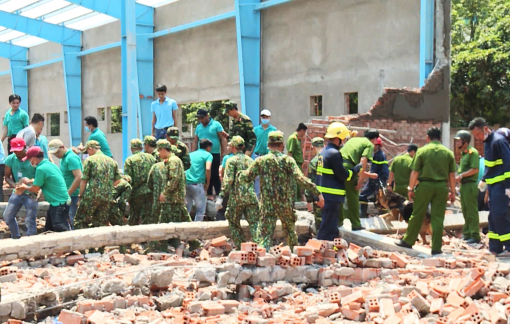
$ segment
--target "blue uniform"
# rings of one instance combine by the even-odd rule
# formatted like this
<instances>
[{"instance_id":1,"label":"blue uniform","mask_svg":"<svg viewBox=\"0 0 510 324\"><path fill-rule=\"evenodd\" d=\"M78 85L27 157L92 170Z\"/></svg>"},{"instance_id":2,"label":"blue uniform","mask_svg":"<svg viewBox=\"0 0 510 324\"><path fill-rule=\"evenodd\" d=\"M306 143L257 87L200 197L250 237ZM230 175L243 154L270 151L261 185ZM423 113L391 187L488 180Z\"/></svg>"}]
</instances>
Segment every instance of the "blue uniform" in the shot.
<instances>
[{"instance_id":1,"label":"blue uniform","mask_svg":"<svg viewBox=\"0 0 510 324\"><path fill-rule=\"evenodd\" d=\"M331 143L329 143L321 152L318 158L316 181L317 187L324 197L325 203L322 212L322 220L317 237L320 240L327 240L331 241L339 236L338 223L338 217L342 203L344 202L346 193L345 188L345 182L351 179L353 175L357 174L361 168L358 165L351 170L344 169L342 155L339 150L339 147Z\"/></svg>"},{"instance_id":2,"label":"blue uniform","mask_svg":"<svg viewBox=\"0 0 510 324\"><path fill-rule=\"evenodd\" d=\"M504 247L506 251L510 252L510 219L506 218L510 199L505 193L505 189L510 189L510 147L506 138L497 132L492 132L484 142L485 162L485 172L482 180L486 182L488 186L490 203L489 226L489 251L496 253L502 253Z\"/></svg>"},{"instance_id":3,"label":"blue uniform","mask_svg":"<svg viewBox=\"0 0 510 324\"><path fill-rule=\"evenodd\" d=\"M375 152L372 161L370 172L378 174L378 179L369 179L361 191L359 199L361 203L368 203L368 198L373 194L379 189L379 181L384 184L386 184L389 177L389 171L388 162L385 154L382 150L378 150L380 151Z\"/></svg>"}]
</instances>

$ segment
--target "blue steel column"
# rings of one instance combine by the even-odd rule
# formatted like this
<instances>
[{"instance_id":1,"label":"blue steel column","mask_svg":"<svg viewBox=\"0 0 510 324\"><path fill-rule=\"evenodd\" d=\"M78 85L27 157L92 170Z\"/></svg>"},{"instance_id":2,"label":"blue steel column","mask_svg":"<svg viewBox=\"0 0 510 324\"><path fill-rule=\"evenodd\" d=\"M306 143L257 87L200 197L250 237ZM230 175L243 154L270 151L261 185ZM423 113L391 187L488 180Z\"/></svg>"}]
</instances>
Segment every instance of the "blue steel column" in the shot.
<instances>
[{"instance_id":1,"label":"blue steel column","mask_svg":"<svg viewBox=\"0 0 510 324\"><path fill-rule=\"evenodd\" d=\"M261 32L260 11L255 8L260 2L260 0L235 0L236 24L240 86L242 111L250 117L254 125L258 125L259 121L260 99L260 69L261 63L260 59L261 41Z\"/></svg>"},{"instance_id":2,"label":"blue steel column","mask_svg":"<svg viewBox=\"0 0 510 324\"><path fill-rule=\"evenodd\" d=\"M81 50L81 46L67 45L62 45L63 57L64 79L65 82L66 96L70 142L72 146L78 146L81 141L82 129L82 74L81 57L78 55Z\"/></svg>"},{"instance_id":3,"label":"blue steel column","mask_svg":"<svg viewBox=\"0 0 510 324\"><path fill-rule=\"evenodd\" d=\"M126 0L122 1L121 12L122 10L121 24L122 46L121 44L122 62L122 118L123 158L124 161L130 154L129 147L129 141L137 136L137 114L139 110L139 93L137 69L136 31L136 21L135 0Z\"/></svg>"},{"instance_id":4,"label":"blue steel column","mask_svg":"<svg viewBox=\"0 0 510 324\"><path fill-rule=\"evenodd\" d=\"M136 36L137 51L136 51L139 94L138 119L139 127L142 137L151 134L152 130L152 114L150 110L154 94L154 43L152 38L149 38L154 31L154 8L149 7L140 14L137 10L136 25Z\"/></svg>"},{"instance_id":5,"label":"blue steel column","mask_svg":"<svg viewBox=\"0 0 510 324\"><path fill-rule=\"evenodd\" d=\"M27 56L28 54L28 49L24 48L13 54L10 58L10 65L11 75L12 89L13 93L20 95L22 99L21 103L20 108L24 110L28 113L28 82L27 71L25 68L28 64Z\"/></svg>"},{"instance_id":6,"label":"blue steel column","mask_svg":"<svg viewBox=\"0 0 510 324\"><path fill-rule=\"evenodd\" d=\"M434 64L434 0L421 0L420 19L420 46L419 83L420 87L424 85L426 79L432 71Z\"/></svg>"}]
</instances>

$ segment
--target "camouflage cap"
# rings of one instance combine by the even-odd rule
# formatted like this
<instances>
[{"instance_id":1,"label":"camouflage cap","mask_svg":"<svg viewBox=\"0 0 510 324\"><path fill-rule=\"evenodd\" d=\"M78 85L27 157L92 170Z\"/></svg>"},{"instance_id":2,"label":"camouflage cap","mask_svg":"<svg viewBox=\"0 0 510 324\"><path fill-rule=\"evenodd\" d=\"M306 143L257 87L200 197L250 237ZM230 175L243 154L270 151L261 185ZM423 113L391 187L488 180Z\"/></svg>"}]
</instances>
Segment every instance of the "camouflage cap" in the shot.
<instances>
[{"instance_id":1,"label":"camouflage cap","mask_svg":"<svg viewBox=\"0 0 510 324\"><path fill-rule=\"evenodd\" d=\"M130 143L131 148L134 149L141 149L143 148L143 144L141 140L137 138L136 139L132 139Z\"/></svg>"},{"instance_id":2,"label":"camouflage cap","mask_svg":"<svg viewBox=\"0 0 510 324\"><path fill-rule=\"evenodd\" d=\"M169 127L167 130L167 136L171 139L178 140L179 138L179 128L175 127Z\"/></svg>"},{"instance_id":3,"label":"camouflage cap","mask_svg":"<svg viewBox=\"0 0 510 324\"><path fill-rule=\"evenodd\" d=\"M148 135L144 137L144 144L146 144L152 147L156 147L157 145L157 139L153 136Z\"/></svg>"},{"instance_id":4,"label":"camouflage cap","mask_svg":"<svg viewBox=\"0 0 510 324\"><path fill-rule=\"evenodd\" d=\"M82 153L86 153L88 149L99 149L101 148L99 142L94 140L89 140L91 141L87 141L85 146L82 151Z\"/></svg>"},{"instance_id":5,"label":"camouflage cap","mask_svg":"<svg viewBox=\"0 0 510 324\"><path fill-rule=\"evenodd\" d=\"M163 139L161 139L157 141L157 149L161 149L161 148L173 151L171 143L167 140Z\"/></svg>"},{"instance_id":6,"label":"camouflage cap","mask_svg":"<svg viewBox=\"0 0 510 324\"><path fill-rule=\"evenodd\" d=\"M245 143L244 139L240 136L236 135L237 136L233 136L230 142L230 145L237 148L244 147Z\"/></svg>"},{"instance_id":7,"label":"camouflage cap","mask_svg":"<svg viewBox=\"0 0 510 324\"><path fill-rule=\"evenodd\" d=\"M313 147L324 147L324 139L320 137L316 137L312 139L311 143Z\"/></svg>"},{"instance_id":8,"label":"camouflage cap","mask_svg":"<svg viewBox=\"0 0 510 324\"><path fill-rule=\"evenodd\" d=\"M284 136L283 132L279 131L273 131L268 134L268 144L279 144L284 143Z\"/></svg>"}]
</instances>

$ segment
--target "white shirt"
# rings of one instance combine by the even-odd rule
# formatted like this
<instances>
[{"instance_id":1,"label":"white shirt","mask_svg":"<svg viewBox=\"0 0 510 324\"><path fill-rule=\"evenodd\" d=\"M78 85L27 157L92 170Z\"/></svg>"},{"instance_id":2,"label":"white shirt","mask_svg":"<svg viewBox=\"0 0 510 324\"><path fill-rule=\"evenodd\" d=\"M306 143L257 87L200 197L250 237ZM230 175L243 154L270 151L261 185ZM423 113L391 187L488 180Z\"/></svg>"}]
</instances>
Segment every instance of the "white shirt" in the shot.
<instances>
[{"instance_id":1,"label":"white shirt","mask_svg":"<svg viewBox=\"0 0 510 324\"><path fill-rule=\"evenodd\" d=\"M35 130L31 124L20 131L18 133L16 137L24 139L27 148L29 148L35 145L36 139L36 134Z\"/></svg>"}]
</instances>

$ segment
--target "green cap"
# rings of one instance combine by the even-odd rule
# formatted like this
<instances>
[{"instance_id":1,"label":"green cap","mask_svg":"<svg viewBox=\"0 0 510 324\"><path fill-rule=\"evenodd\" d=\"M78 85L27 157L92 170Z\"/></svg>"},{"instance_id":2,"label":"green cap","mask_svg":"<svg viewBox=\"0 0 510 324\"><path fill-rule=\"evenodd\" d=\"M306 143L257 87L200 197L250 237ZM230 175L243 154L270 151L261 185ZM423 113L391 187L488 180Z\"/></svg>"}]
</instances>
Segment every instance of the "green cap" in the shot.
<instances>
[{"instance_id":1,"label":"green cap","mask_svg":"<svg viewBox=\"0 0 510 324\"><path fill-rule=\"evenodd\" d=\"M284 143L284 136L283 132L279 131L273 131L268 134L268 144L277 144Z\"/></svg>"},{"instance_id":2,"label":"green cap","mask_svg":"<svg viewBox=\"0 0 510 324\"><path fill-rule=\"evenodd\" d=\"M237 136L233 136L230 142L230 145L237 148L244 147L245 143L244 139L240 136L236 135Z\"/></svg>"},{"instance_id":3,"label":"green cap","mask_svg":"<svg viewBox=\"0 0 510 324\"><path fill-rule=\"evenodd\" d=\"M161 139L157 141L157 149L161 149L161 148L173 151L172 149L172 145L171 144L168 140L164 139Z\"/></svg>"},{"instance_id":4,"label":"green cap","mask_svg":"<svg viewBox=\"0 0 510 324\"><path fill-rule=\"evenodd\" d=\"M324 147L324 139L320 137L316 137L312 139L311 143L313 147Z\"/></svg>"},{"instance_id":5,"label":"green cap","mask_svg":"<svg viewBox=\"0 0 510 324\"><path fill-rule=\"evenodd\" d=\"M132 139L130 143L132 149L141 149L143 148L143 144L141 140L137 138L136 139Z\"/></svg>"},{"instance_id":6,"label":"green cap","mask_svg":"<svg viewBox=\"0 0 510 324\"><path fill-rule=\"evenodd\" d=\"M89 148L96 149L100 149L100 145L98 141L92 140L88 141L87 141L85 146L83 150L82 149L82 153L85 153Z\"/></svg>"},{"instance_id":7,"label":"green cap","mask_svg":"<svg viewBox=\"0 0 510 324\"><path fill-rule=\"evenodd\" d=\"M144 144L146 144L152 147L156 147L157 143L157 139L153 136L148 135L144 137Z\"/></svg>"},{"instance_id":8,"label":"green cap","mask_svg":"<svg viewBox=\"0 0 510 324\"><path fill-rule=\"evenodd\" d=\"M465 130L459 130L455 136L454 139L461 139L467 142L470 142L471 140L471 135L469 131Z\"/></svg>"},{"instance_id":9,"label":"green cap","mask_svg":"<svg viewBox=\"0 0 510 324\"><path fill-rule=\"evenodd\" d=\"M167 134L170 139L178 140L179 138L179 129L176 127L169 127L167 130Z\"/></svg>"}]
</instances>

